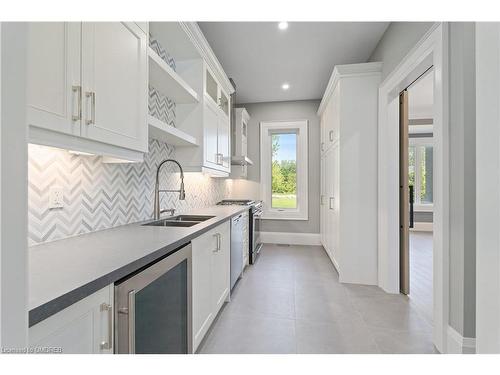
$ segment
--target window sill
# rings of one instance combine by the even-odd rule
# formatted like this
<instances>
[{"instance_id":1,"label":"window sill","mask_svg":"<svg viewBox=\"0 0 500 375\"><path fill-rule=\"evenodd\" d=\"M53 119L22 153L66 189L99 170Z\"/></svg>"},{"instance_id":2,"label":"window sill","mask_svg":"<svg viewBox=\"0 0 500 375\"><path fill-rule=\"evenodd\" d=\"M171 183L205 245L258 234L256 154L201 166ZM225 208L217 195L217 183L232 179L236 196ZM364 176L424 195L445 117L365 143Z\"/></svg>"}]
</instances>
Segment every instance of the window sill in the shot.
<instances>
[{"instance_id":1,"label":"window sill","mask_svg":"<svg viewBox=\"0 0 500 375\"><path fill-rule=\"evenodd\" d=\"M263 216L259 219L264 220L283 220L302 221L309 221L308 216L293 216L277 215L263 214Z\"/></svg>"},{"instance_id":2,"label":"window sill","mask_svg":"<svg viewBox=\"0 0 500 375\"><path fill-rule=\"evenodd\" d=\"M414 204L414 211L417 212L433 212L433 204Z\"/></svg>"}]
</instances>

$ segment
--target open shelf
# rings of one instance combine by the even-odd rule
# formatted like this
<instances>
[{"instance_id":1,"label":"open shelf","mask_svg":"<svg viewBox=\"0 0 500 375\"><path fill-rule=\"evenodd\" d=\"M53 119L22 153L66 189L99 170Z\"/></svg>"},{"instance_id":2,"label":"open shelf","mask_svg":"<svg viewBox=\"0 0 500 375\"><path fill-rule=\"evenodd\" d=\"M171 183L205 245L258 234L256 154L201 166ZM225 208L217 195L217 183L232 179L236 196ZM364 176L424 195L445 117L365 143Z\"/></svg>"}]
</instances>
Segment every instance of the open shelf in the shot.
<instances>
[{"instance_id":1,"label":"open shelf","mask_svg":"<svg viewBox=\"0 0 500 375\"><path fill-rule=\"evenodd\" d=\"M152 86L177 104L197 103L199 101L198 94L186 83L182 77L178 74L152 49L148 46L149 66L149 82Z\"/></svg>"},{"instance_id":2,"label":"open shelf","mask_svg":"<svg viewBox=\"0 0 500 375\"><path fill-rule=\"evenodd\" d=\"M169 125L153 116L149 115L148 117L149 131L149 137L160 140L171 145L185 147L192 146L198 146L198 142L196 138L174 127Z\"/></svg>"}]
</instances>

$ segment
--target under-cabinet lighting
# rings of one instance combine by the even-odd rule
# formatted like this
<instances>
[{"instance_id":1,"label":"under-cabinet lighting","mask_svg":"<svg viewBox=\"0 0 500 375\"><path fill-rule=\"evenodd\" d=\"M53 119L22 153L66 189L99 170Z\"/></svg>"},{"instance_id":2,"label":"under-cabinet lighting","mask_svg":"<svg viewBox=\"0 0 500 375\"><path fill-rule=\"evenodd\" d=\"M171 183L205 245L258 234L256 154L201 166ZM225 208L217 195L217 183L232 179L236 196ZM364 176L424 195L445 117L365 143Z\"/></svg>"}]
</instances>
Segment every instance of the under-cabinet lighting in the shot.
<instances>
[{"instance_id":1,"label":"under-cabinet lighting","mask_svg":"<svg viewBox=\"0 0 500 375\"><path fill-rule=\"evenodd\" d=\"M73 150L68 150L69 153L72 154L86 156L94 156L96 155L91 153L79 151Z\"/></svg>"},{"instance_id":2,"label":"under-cabinet lighting","mask_svg":"<svg viewBox=\"0 0 500 375\"><path fill-rule=\"evenodd\" d=\"M283 83L282 86L281 86L283 90L288 90L290 87L291 86L287 83Z\"/></svg>"},{"instance_id":3,"label":"under-cabinet lighting","mask_svg":"<svg viewBox=\"0 0 500 375\"><path fill-rule=\"evenodd\" d=\"M288 22L282 21L284 22L279 22L278 24L278 28L281 30L286 30L288 27Z\"/></svg>"}]
</instances>

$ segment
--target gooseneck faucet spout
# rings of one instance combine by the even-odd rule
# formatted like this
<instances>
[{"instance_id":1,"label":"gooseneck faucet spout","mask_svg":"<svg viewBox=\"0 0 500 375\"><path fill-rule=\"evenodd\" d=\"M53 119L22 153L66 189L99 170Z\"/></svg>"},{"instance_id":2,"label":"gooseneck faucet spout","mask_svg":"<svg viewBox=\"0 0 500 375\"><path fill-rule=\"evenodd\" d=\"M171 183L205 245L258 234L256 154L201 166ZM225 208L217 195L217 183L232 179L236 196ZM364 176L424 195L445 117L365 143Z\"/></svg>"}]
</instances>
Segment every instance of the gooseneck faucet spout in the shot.
<instances>
[{"instance_id":1,"label":"gooseneck faucet spout","mask_svg":"<svg viewBox=\"0 0 500 375\"><path fill-rule=\"evenodd\" d=\"M160 205L159 192L179 192L179 200L185 200L184 177L183 171L182 167L179 162L173 159L165 159L158 165L156 173L156 178L154 196L154 219L159 220L161 213L166 212L171 212L172 216L176 210L174 209L160 210ZM167 163L167 162L171 162L176 164L180 170L180 178L181 180L180 189L176 190L159 190L159 179L160 171L163 165Z\"/></svg>"}]
</instances>

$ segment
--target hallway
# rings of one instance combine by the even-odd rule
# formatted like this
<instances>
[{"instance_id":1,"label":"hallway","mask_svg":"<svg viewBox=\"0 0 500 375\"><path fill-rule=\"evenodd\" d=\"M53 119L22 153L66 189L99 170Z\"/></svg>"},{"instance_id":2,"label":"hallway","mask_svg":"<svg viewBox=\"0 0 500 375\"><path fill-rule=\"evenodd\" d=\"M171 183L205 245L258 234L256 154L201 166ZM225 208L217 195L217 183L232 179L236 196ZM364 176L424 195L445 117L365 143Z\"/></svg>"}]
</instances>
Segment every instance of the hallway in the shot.
<instances>
[{"instance_id":1,"label":"hallway","mask_svg":"<svg viewBox=\"0 0 500 375\"><path fill-rule=\"evenodd\" d=\"M295 246L265 245L257 264L249 267L233 291L232 300L222 311L198 351L202 353L357 353L435 353L432 342L432 327L419 310L405 296L385 294L379 287L339 284L338 275L321 246Z\"/></svg>"}]
</instances>

